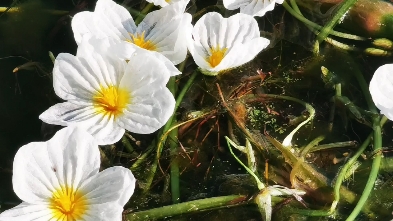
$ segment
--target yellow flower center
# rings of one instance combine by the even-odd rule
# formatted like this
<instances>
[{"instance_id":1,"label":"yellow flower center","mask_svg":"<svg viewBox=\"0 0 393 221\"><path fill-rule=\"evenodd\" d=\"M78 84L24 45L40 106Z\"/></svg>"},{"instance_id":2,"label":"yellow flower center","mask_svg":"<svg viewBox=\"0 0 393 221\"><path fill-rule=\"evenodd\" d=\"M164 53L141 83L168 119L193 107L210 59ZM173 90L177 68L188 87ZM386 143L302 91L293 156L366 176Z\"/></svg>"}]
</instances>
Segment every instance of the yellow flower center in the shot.
<instances>
[{"instance_id":1,"label":"yellow flower center","mask_svg":"<svg viewBox=\"0 0 393 221\"><path fill-rule=\"evenodd\" d=\"M135 35L130 33L132 40L127 40L128 42L133 43L138 46L147 50L153 51L157 49L156 48L155 44L151 41L150 40L146 41L145 38L145 31L144 31L140 34L135 34Z\"/></svg>"},{"instance_id":2,"label":"yellow flower center","mask_svg":"<svg viewBox=\"0 0 393 221\"><path fill-rule=\"evenodd\" d=\"M93 96L93 100L95 108L97 113L102 113L102 114L116 117L122 114L125 108L130 102L131 96L130 98L129 92L125 89L119 88L111 85L111 86L105 88L101 86L100 91L99 91Z\"/></svg>"},{"instance_id":3,"label":"yellow flower center","mask_svg":"<svg viewBox=\"0 0 393 221\"><path fill-rule=\"evenodd\" d=\"M222 48L222 49L218 46L210 49L211 55L206 59L209 64L210 64L212 68L216 67L222 60L223 59L225 54L227 50L227 48Z\"/></svg>"},{"instance_id":4,"label":"yellow flower center","mask_svg":"<svg viewBox=\"0 0 393 221\"><path fill-rule=\"evenodd\" d=\"M51 197L49 207L52 213L54 220L70 221L81 220L86 213L88 208L86 199L81 191L76 190L76 191L72 188L59 188L53 192L52 199Z\"/></svg>"}]
</instances>

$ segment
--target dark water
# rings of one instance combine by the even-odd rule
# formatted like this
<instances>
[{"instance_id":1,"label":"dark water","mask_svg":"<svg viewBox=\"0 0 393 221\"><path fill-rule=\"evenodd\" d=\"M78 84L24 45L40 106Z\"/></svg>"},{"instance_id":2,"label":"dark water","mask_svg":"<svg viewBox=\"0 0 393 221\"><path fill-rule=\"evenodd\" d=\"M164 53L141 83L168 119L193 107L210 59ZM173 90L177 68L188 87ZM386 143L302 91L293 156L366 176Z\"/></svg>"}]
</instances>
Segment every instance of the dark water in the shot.
<instances>
[{"instance_id":1,"label":"dark water","mask_svg":"<svg viewBox=\"0 0 393 221\"><path fill-rule=\"evenodd\" d=\"M326 44L322 44L319 58L311 52L315 37L305 26L292 17L280 6L275 11L257 19L263 35L271 39L272 44L250 63L216 78L200 75L185 98L179 111L179 120L186 117L188 112L199 110L213 113L185 129L180 138L184 150L179 151L178 157L181 173L181 201L186 201L223 195L244 194L250 197L258 192L254 182L228 152L224 136L230 135L231 124L236 128L232 131L241 143L245 141L241 131L235 127L232 119L221 105L216 83L221 85L224 96L228 97L239 87L257 94L264 93L291 96L309 103L316 109L316 116L312 124L307 125L295 135L293 143L298 147L305 146L318 135L326 135L323 144L346 141L355 141L361 144L371 131L369 127L355 120L347 110L338 111L333 121L333 131L328 130L331 97L335 91L325 86L321 76L321 66L328 67L342 83L342 93L358 106L366 109L366 103L352 71L359 69L368 83L373 73L380 65L393 62L391 57L372 57L359 52L345 52ZM17 4L23 11L3 13L0 18L0 187L0 201L2 208L9 208L20 202L13 192L11 180L13 157L19 147L30 142L48 139L56 128L43 126L38 116L50 106L60 101L53 92L51 73L52 64L47 51L52 51L55 56L61 52L75 53L76 47L70 25L70 18L63 15L47 14L46 9L71 11L76 8L72 1L41 1L31 0ZM266 161L277 170L271 171L269 184L292 185L289 179L291 168L277 150L263 138L265 128L274 137L281 141L295 127L288 122L294 117L302 115L305 107L288 101L269 100L258 104L245 102L231 107L238 116L243 118L247 128L268 149L257 152L259 174L263 174ZM328 209L332 200L332 181L345 161L345 154L355 152L355 147L316 152L307 156L308 163L329 180L328 186L322 186L305 197L306 203L313 209ZM387 123L384 130L385 163L370 199L369 214L360 214L360 220L387 220L392 218L391 191L392 181L389 157L392 144L392 123ZM166 178L172 153L164 150L161 163L166 173L157 172L151 191L144 195L140 184L129 206L141 210L171 204ZM115 165L132 166L138 156L144 153L154 136L132 135L140 142L131 153L120 142L114 146L101 148L107 155L107 166ZM256 205L251 205L217 210L181 217L185 220L262 220ZM354 179L343 184L357 194L361 194L369 173L372 156L371 148L366 150L367 159L362 159L362 165L353 175ZM340 203L336 218L316 217L312 218L301 215L292 215L291 220L344 220L354 207L353 203ZM273 220L288 220L286 209L296 202L283 203L275 208ZM197 1L188 10L197 11L203 8L216 10L209 1ZM248 77L257 75L257 68L268 74L263 84L260 80L242 81ZM195 66L189 58L184 74L192 72ZM134 170L138 180L143 181L146 170ZM130 1L129 5L137 9L141 7L138 1ZM154 160L154 153L145 163L147 168ZM14 68L22 66L29 68L13 73ZM12 2L1 1L0 6L10 6ZM185 77L179 80L180 88L186 80ZM94 1L90 1L88 7L94 9ZM227 11L223 12L227 17L231 14ZM362 42L359 47L370 44ZM241 159L247 160L242 154Z\"/></svg>"}]
</instances>

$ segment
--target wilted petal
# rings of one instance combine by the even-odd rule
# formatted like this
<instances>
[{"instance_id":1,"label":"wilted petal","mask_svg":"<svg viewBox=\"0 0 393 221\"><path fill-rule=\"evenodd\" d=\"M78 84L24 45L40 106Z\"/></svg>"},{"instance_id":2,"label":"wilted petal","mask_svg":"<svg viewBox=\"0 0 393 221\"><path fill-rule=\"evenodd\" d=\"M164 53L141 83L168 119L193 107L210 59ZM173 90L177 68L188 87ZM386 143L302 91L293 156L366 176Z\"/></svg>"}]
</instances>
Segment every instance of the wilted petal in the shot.
<instances>
[{"instance_id":1,"label":"wilted petal","mask_svg":"<svg viewBox=\"0 0 393 221\"><path fill-rule=\"evenodd\" d=\"M272 205L271 198L272 198L268 189L264 189L263 191L256 196L255 201L256 202L258 207L261 214L264 218L265 221L271 221L272 211Z\"/></svg>"}]
</instances>

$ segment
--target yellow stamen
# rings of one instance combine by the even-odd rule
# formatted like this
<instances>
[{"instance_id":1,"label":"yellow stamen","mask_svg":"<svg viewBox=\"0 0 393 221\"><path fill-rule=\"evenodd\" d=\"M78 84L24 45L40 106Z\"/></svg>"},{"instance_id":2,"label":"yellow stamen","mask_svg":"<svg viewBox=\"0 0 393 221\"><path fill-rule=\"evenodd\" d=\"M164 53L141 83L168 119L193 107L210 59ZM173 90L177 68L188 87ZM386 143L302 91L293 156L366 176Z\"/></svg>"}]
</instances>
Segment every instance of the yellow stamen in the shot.
<instances>
[{"instance_id":1,"label":"yellow stamen","mask_svg":"<svg viewBox=\"0 0 393 221\"><path fill-rule=\"evenodd\" d=\"M78 190L74 190L73 188L67 188L61 187L63 188L56 189L53 193L51 200L50 198L49 208L52 212L54 220L70 221L81 220L86 213L88 208L88 204L87 200L82 192Z\"/></svg>"},{"instance_id":2,"label":"yellow stamen","mask_svg":"<svg viewBox=\"0 0 393 221\"><path fill-rule=\"evenodd\" d=\"M110 86L105 88L101 86L100 91L97 92L93 97L93 101L97 113L102 113L102 114L116 117L122 114L125 108L130 102L131 98L128 91L125 89L119 88L114 86Z\"/></svg>"},{"instance_id":3,"label":"yellow stamen","mask_svg":"<svg viewBox=\"0 0 393 221\"><path fill-rule=\"evenodd\" d=\"M227 50L227 48L222 48L222 49L218 46L216 47L214 47L210 48L211 55L206 59L209 64L210 64L212 68L216 67L222 60L224 57Z\"/></svg>"},{"instance_id":4,"label":"yellow stamen","mask_svg":"<svg viewBox=\"0 0 393 221\"><path fill-rule=\"evenodd\" d=\"M149 40L145 41L145 31L144 31L140 34L136 33L135 35L130 33L130 35L132 39L128 40L127 41L147 50L154 51L156 50L156 48L155 44L151 41Z\"/></svg>"}]
</instances>

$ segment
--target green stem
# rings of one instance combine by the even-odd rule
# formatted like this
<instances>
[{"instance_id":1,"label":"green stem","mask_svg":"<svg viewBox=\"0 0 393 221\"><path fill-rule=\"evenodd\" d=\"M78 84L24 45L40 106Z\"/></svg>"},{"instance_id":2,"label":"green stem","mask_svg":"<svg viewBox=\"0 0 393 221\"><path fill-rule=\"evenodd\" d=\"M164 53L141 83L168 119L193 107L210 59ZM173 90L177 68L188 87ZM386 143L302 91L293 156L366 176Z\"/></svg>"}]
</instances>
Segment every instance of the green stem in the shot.
<instances>
[{"instance_id":1,"label":"green stem","mask_svg":"<svg viewBox=\"0 0 393 221\"><path fill-rule=\"evenodd\" d=\"M341 83L337 83L336 85L335 83L335 93L336 91L335 95L338 96L342 96Z\"/></svg>"},{"instance_id":2,"label":"green stem","mask_svg":"<svg viewBox=\"0 0 393 221\"><path fill-rule=\"evenodd\" d=\"M344 50L353 51L360 51L359 49L353 46L351 46L347 44L342 43L328 37L327 36L324 40L328 43L336 47L340 48ZM349 34L338 32L340 35L339 37L351 39L354 38L356 38L356 40L365 40L364 38L357 36ZM294 12L298 14L304 18L303 14L301 12L296 3L296 0L290 0L291 5ZM306 24L306 25L314 34L318 35L318 30ZM314 47L314 51L317 55L319 52L319 45L317 42ZM337 33L333 30L330 30L330 34L335 35L334 33Z\"/></svg>"},{"instance_id":3,"label":"green stem","mask_svg":"<svg viewBox=\"0 0 393 221\"><path fill-rule=\"evenodd\" d=\"M152 3L150 3L146 5L144 9L140 12L140 14L135 20L135 24L137 25L144 19L145 15L147 15L154 6L154 4Z\"/></svg>"},{"instance_id":4,"label":"green stem","mask_svg":"<svg viewBox=\"0 0 393 221\"><path fill-rule=\"evenodd\" d=\"M336 148L352 147L356 147L356 142L354 141L344 141L342 142L338 142L326 144L324 144L317 146L313 147L309 152L316 152L318 151L331 149Z\"/></svg>"},{"instance_id":5,"label":"green stem","mask_svg":"<svg viewBox=\"0 0 393 221\"><path fill-rule=\"evenodd\" d=\"M344 0L341 6L334 15L332 19L320 30L320 32L317 37L317 41L320 43L325 40L325 39L329 34L332 30L333 28L345 14L349 9L351 7L355 4L357 0Z\"/></svg>"},{"instance_id":6,"label":"green stem","mask_svg":"<svg viewBox=\"0 0 393 221\"><path fill-rule=\"evenodd\" d=\"M179 203L180 201L180 190L179 185L180 187L179 176L180 176L179 172L179 168L177 156L178 152L178 145L176 141L176 140L178 136L178 130L176 129L170 132L168 136L169 138L169 146L171 154L170 177L171 183L170 181L171 188L172 202L175 203ZM168 89L170 90L174 97L176 97L176 77L171 77L167 85ZM176 120L174 116L175 114L171 117L171 124L175 124ZM174 113L176 112L175 110Z\"/></svg>"},{"instance_id":7,"label":"green stem","mask_svg":"<svg viewBox=\"0 0 393 221\"><path fill-rule=\"evenodd\" d=\"M178 128L176 128L169 133L169 145L171 153L171 158L170 171L171 177L170 175L171 181L171 190L172 202L175 203L179 203L180 201L180 183L179 178L180 176L178 158L178 144L175 139L177 139L178 133ZM174 124L176 123L175 121Z\"/></svg>"},{"instance_id":8,"label":"green stem","mask_svg":"<svg viewBox=\"0 0 393 221\"><path fill-rule=\"evenodd\" d=\"M301 150L300 156L303 157L310 151L310 149L317 145L318 145L318 143L325 139L325 136L321 135L322 136L319 136L313 140L305 147Z\"/></svg>"},{"instance_id":9,"label":"green stem","mask_svg":"<svg viewBox=\"0 0 393 221\"><path fill-rule=\"evenodd\" d=\"M133 17L137 17L135 18L141 17L142 19L143 21L143 19L146 15L147 14L142 14L142 12L138 10L131 8L127 8L127 9Z\"/></svg>"},{"instance_id":10,"label":"green stem","mask_svg":"<svg viewBox=\"0 0 393 221\"><path fill-rule=\"evenodd\" d=\"M155 141L153 141L148 147L146 151L140 156L138 158L130 168L131 171L133 171L139 167L143 161L145 161L153 150L154 149Z\"/></svg>"},{"instance_id":11,"label":"green stem","mask_svg":"<svg viewBox=\"0 0 393 221\"><path fill-rule=\"evenodd\" d=\"M165 206L144 211L136 212L127 215L127 219L132 221L145 220L153 220L160 219L193 212L209 210L219 208L233 206L242 205L244 204L236 204L235 201L246 199L246 196L242 195L230 195L228 196L223 196L203 199L186 202L173 205Z\"/></svg>"},{"instance_id":12,"label":"green stem","mask_svg":"<svg viewBox=\"0 0 393 221\"><path fill-rule=\"evenodd\" d=\"M294 208L289 208L288 211L290 213L300 214L301 215L313 217L328 216L334 215L329 211L323 210L310 210Z\"/></svg>"},{"instance_id":13,"label":"green stem","mask_svg":"<svg viewBox=\"0 0 393 221\"><path fill-rule=\"evenodd\" d=\"M133 153L134 151L134 149L129 141L125 135L124 134L121 140L121 141L123 145L127 150L129 153Z\"/></svg>"},{"instance_id":14,"label":"green stem","mask_svg":"<svg viewBox=\"0 0 393 221\"><path fill-rule=\"evenodd\" d=\"M370 143L373 136L372 132L366 139L355 154L351 157L341 170L337 176L334 188L334 197L335 199L332 204L331 209L332 213L335 210L338 203L340 199L340 191L341 185L345 178L345 176L348 170L355 162L368 146ZM380 122L380 126L382 126L386 123L387 119L384 115Z\"/></svg>"},{"instance_id":15,"label":"green stem","mask_svg":"<svg viewBox=\"0 0 393 221\"><path fill-rule=\"evenodd\" d=\"M363 76L363 75L357 67L355 67L352 72L355 76L361 89L366 100L367 105L369 110L375 114L379 114L378 110L373 101L370 93L368 85Z\"/></svg>"},{"instance_id":16,"label":"green stem","mask_svg":"<svg viewBox=\"0 0 393 221\"><path fill-rule=\"evenodd\" d=\"M294 10L285 0L282 5L283 5L286 10L293 16L308 26L313 29L318 30L322 29L323 27L307 19L299 13ZM362 41L367 40L366 38L350 34L339 32L332 30L331 30L329 34L335 36L348 39L356 40L360 40Z\"/></svg>"},{"instance_id":17,"label":"green stem","mask_svg":"<svg viewBox=\"0 0 393 221\"><path fill-rule=\"evenodd\" d=\"M175 104L174 113L170 118L166 124L164 125L163 132L159 139L157 146L156 156L154 161L151 166L150 171L150 172L146 181L146 187L148 187L144 190L147 191L150 187L152 183L156 170L157 170L158 162L160 158L164 143L166 142L167 137L166 132L171 128L174 117L176 112L186 93L193 83L199 71L195 70L186 83L178 95L177 99Z\"/></svg>"},{"instance_id":18,"label":"green stem","mask_svg":"<svg viewBox=\"0 0 393 221\"><path fill-rule=\"evenodd\" d=\"M245 165L234 153L231 147L231 145L236 145L235 143L226 136L225 137L226 141L227 139L227 144L231 154L238 162L249 174L253 176L257 184L259 190L261 190L265 188L265 186L260 180L257 175L246 166Z\"/></svg>"},{"instance_id":19,"label":"green stem","mask_svg":"<svg viewBox=\"0 0 393 221\"><path fill-rule=\"evenodd\" d=\"M346 221L350 221L355 220L355 219L358 215L362 209L366 202L373 188L378 175L379 169L381 163L382 155L382 139L381 130L380 117L378 116L373 118L373 129L374 131L373 136L374 146L373 144L374 149L374 153L375 153L371 169L366 185L359 200L357 204Z\"/></svg>"}]
</instances>

